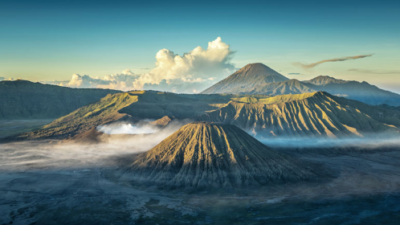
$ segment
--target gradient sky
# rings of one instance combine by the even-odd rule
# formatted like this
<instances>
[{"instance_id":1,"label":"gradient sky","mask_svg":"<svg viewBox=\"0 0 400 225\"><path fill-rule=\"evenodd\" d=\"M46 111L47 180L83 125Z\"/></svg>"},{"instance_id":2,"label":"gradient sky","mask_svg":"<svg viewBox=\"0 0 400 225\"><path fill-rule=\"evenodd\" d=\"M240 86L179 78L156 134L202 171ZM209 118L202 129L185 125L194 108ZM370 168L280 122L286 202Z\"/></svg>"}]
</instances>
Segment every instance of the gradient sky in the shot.
<instances>
[{"instance_id":1,"label":"gradient sky","mask_svg":"<svg viewBox=\"0 0 400 225\"><path fill-rule=\"evenodd\" d=\"M116 73L128 68L137 74L148 72L154 67L156 53L161 49L166 48L180 55L192 50L197 46L207 47L207 43L221 37L223 42L229 44L234 53L231 62L238 68L253 62L262 62L288 77L302 80L311 78L322 74L348 80L367 81L380 87L400 93L400 1L261 1L197 1L148 1L144 2L106 1L36 1L0 0L0 77L36 80L70 80L73 73L87 74L93 77ZM341 62L324 63L308 71L293 65L293 62L313 63L322 60L363 54L375 54L371 57ZM360 72L348 71L352 69L362 70ZM289 75L289 73L300 73L300 75Z\"/></svg>"}]
</instances>

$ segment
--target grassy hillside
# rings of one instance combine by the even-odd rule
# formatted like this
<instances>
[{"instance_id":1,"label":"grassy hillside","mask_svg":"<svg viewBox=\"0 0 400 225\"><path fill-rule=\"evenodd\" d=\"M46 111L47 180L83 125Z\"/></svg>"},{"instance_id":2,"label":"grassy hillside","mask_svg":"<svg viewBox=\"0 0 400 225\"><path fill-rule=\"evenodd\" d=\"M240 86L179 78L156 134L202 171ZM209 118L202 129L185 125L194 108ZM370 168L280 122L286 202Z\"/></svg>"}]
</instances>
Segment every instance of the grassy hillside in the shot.
<instances>
[{"instance_id":1,"label":"grassy hillside","mask_svg":"<svg viewBox=\"0 0 400 225\"><path fill-rule=\"evenodd\" d=\"M128 120L133 122L145 119L159 119L167 116L171 118L182 119L193 118L224 105L230 101L233 96L229 95L198 95L178 94L154 91L134 91L124 93L110 94L95 103L80 108L58 119L36 131L25 133L18 136L18 138L26 139L47 138L68 138L87 131L100 125L120 120Z\"/></svg>"},{"instance_id":2,"label":"grassy hillside","mask_svg":"<svg viewBox=\"0 0 400 225\"><path fill-rule=\"evenodd\" d=\"M15 81L0 81L0 120L5 119L44 119L57 118L67 114L85 105L95 102L110 93L116 93L120 91L101 89L76 89L44 84L21 80Z\"/></svg>"},{"instance_id":3,"label":"grassy hillside","mask_svg":"<svg viewBox=\"0 0 400 225\"><path fill-rule=\"evenodd\" d=\"M322 136L339 137L353 135L361 136L371 133L392 132L398 132L400 125L400 113L395 110L373 106L352 100L331 95L325 92L319 92L291 95L281 95L273 97L261 95L196 95L180 94L152 91L137 91L124 93L110 94L95 103L80 108L65 116L58 119L36 131L25 133L17 137L24 139L49 138L69 138L95 128L100 125L120 120L127 120L135 122L145 119L190 119L199 121L218 122L233 124L241 128L262 136Z\"/></svg>"},{"instance_id":4,"label":"grassy hillside","mask_svg":"<svg viewBox=\"0 0 400 225\"><path fill-rule=\"evenodd\" d=\"M265 99L252 100L248 102L244 101L246 99L235 99L225 106L221 108L198 117L199 121L221 122L235 125L249 131L262 136L322 136L339 137L351 135L355 135L362 136L370 133L391 132L398 133L400 125L400 113L392 110L369 105L339 97L333 96L325 92L316 92L296 95L282 95Z\"/></svg>"},{"instance_id":5,"label":"grassy hillside","mask_svg":"<svg viewBox=\"0 0 400 225\"><path fill-rule=\"evenodd\" d=\"M118 112L119 110L137 101L138 100L137 96L126 93L119 93L113 95L109 94L98 102L83 107L67 115L55 120L51 123L42 127L41 129L19 135L19 138L29 139L55 137L62 138L67 138L86 131L101 124L103 124L121 119L126 115Z\"/></svg>"}]
</instances>

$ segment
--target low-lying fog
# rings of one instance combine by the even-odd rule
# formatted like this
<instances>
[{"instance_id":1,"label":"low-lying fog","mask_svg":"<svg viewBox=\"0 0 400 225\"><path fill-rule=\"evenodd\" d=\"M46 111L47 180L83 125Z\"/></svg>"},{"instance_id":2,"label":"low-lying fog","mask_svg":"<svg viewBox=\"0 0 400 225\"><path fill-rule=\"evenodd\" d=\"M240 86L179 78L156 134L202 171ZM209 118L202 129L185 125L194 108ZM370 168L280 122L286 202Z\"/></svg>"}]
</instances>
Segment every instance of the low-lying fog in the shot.
<instances>
[{"instance_id":1,"label":"low-lying fog","mask_svg":"<svg viewBox=\"0 0 400 225\"><path fill-rule=\"evenodd\" d=\"M164 128L142 123L135 124L121 123L115 123L96 128L106 134L114 134L112 135L104 135L99 138L102 141L98 143L85 143L70 141L40 140L41 141L26 141L1 144L0 170L20 170L26 166L30 168L53 167L83 167L92 166L97 163L112 156L124 155L138 153L146 151L153 147L180 128L184 124L181 122L173 122Z\"/></svg>"},{"instance_id":2,"label":"low-lying fog","mask_svg":"<svg viewBox=\"0 0 400 225\"><path fill-rule=\"evenodd\" d=\"M304 161L319 164L330 173L330 178L315 182L266 187L260 193L248 193L243 196L226 194L207 197L202 194L162 194L154 191L135 189L126 182L110 179L107 174L117 167L115 157L131 158L134 154L149 150L178 129L187 122L174 122L163 128L143 123L133 124L119 123L98 127L99 131L106 133L99 143L60 142L56 141L27 141L0 144L0 211L0 224L12 222L16 224L39 223L80 223L97 221L105 224L118 221L122 224L139 223L141 217L150 221L161 218L178 224L182 222L204 224L235 221L270 223L274 224L294 221L299 224L311 224L325 221L338 224L355 224L366 219L373 221L374 216L382 215L388 212L400 213L400 140L394 137L381 136L377 137L338 139L290 139L278 138L260 140L265 144L277 149L285 147L285 153ZM350 152L342 151L337 154L318 154L318 151L306 152L289 151L300 147L318 150L324 148L356 148L371 150L366 152ZM162 224L163 219L154 221Z\"/></svg>"},{"instance_id":3,"label":"low-lying fog","mask_svg":"<svg viewBox=\"0 0 400 225\"><path fill-rule=\"evenodd\" d=\"M155 133L160 131L160 129L153 125L149 124L133 124L120 122L116 122L111 124L99 126L98 125L97 130L102 132L106 134L148 134Z\"/></svg>"},{"instance_id":4,"label":"low-lying fog","mask_svg":"<svg viewBox=\"0 0 400 225\"><path fill-rule=\"evenodd\" d=\"M322 148L349 148L370 149L374 149L396 147L400 146L400 136L389 136L386 134L379 135L373 134L375 135L367 135L363 137L332 138L293 138L289 137L285 138L276 137L272 138L259 138L258 140L268 146L275 148L311 148L315 149Z\"/></svg>"},{"instance_id":5,"label":"low-lying fog","mask_svg":"<svg viewBox=\"0 0 400 225\"><path fill-rule=\"evenodd\" d=\"M99 137L100 143L89 143L57 141L51 140L13 142L11 143L1 144L0 170L19 170L28 164L29 168L50 166L61 167L78 167L92 165L99 161L113 156L126 155L144 152L152 148L189 121L175 121L163 128L153 125L148 120L140 123L134 124L123 122L114 123L97 127L97 130L106 134ZM395 148L400 146L400 138L397 136L390 137L386 135L375 136L371 136L361 138L357 137L353 138L279 138L257 139L268 146L277 149L296 149L300 148L311 149L349 148L366 149Z\"/></svg>"}]
</instances>

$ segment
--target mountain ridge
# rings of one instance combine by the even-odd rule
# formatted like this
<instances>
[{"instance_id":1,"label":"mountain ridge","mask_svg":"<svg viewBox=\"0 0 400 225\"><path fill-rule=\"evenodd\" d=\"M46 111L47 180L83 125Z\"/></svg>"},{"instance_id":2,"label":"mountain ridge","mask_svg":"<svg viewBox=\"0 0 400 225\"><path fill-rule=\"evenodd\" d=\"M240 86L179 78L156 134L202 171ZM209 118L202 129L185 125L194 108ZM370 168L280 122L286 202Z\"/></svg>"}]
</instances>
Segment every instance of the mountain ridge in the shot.
<instances>
[{"instance_id":1,"label":"mountain ridge","mask_svg":"<svg viewBox=\"0 0 400 225\"><path fill-rule=\"evenodd\" d=\"M396 111L368 105L363 103L331 95L325 92L317 92L293 95L280 95L262 100L249 102L243 101L232 101L219 109L209 112L198 117L197 121L204 121L225 123L235 125L256 135L263 137L283 136L298 137L311 136L333 137L364 136L373 133L383 133L398 134L400 126L400 114Z\"/></svg>"},{"instance_id":2,"label":"mountain ridge","mask_svg":"<svg viewBox=\"0 0 400 225\"><path fill-rule=\"evenodd\" d=\"M85 105L96 102L108 94L118 93L121 91L105 89L80 89L64 87L53 85L44 84L23 80L9 81L5 80L0 82L0 119L53 119L67 114Z\"/></svg>"},{"instance_id":3,"label":"mountain ridge","mask_svg":"<svg viewBox=\"0 0 400 225\"><path fill-rule=\"evenodd\" d=\"M133 91L107 95L99 101L80 108L66 115L59 118L35 131L24 133L8 138L25 139L62 138L71 138L79 134L87 131L97 126L121 120L134 123L144 119L152 119L156 120L164 118L166 116L170 118L181 119L186 119L203 113L210 110L216 109L219 105L223 105L230 101L232 95L200 95L178 94L166 92L150 91Z\"/></svg>"},{"instance_id":4,"label":"mountain ridge","mask_svg":"<svg viewBox=\"0 0 400 225\"><path fill-rule=\"evenodd\" d=\"M202 94L253 94L272 95L293 94L297 94L321 91L325 91L331 94L345 97L372 105L379 105L386 104L394 106L400 106L400 95L386 90L381 89L364 81L363 82L353 81L347 81L324 75L318 76L310 80L300 81L296 79L289 79L277 81L273 80L270 82L256 82L257 76L253 74L247 74L246 80L242 80L240 84L234 80L236 72L223 80L213 85L202 92ZM242 70L248 66L246 66L241 69Z\"/></svg>"},{"instance_id":5,"label":"mountain ridge","mask_svg":"<svg viewBox=\"0 0 400 225\"><path fill-rule=\"evenodd\" d=\"M182 120L190 119L195 121L216 122L231 124L254 134L268 137L277 136L285 136L298 137L303 136L342 137L361 136L385 132L397 133L400 126L400 113L396 110L369 105L359 102L331 95L325 92L319 92L290 95L279 95L274 97L258 95L187 95L150 91L111 94L105 97L100 101L80 108L71 113L56 120L40 129L13 137L19 139L70 138L101 125L122 120L133 123L146 119L162 121L169 123L171 119Z\"/></svg>"}]
</instances>

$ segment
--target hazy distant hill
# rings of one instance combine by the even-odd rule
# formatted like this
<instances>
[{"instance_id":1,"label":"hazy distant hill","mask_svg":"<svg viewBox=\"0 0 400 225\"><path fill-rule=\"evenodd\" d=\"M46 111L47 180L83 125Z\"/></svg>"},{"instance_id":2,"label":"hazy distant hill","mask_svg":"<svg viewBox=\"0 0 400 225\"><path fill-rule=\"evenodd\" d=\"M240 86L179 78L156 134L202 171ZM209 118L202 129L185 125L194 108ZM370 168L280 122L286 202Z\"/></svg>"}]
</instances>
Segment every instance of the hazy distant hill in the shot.
<instances>
[{"instance_id":1,"label":"hazy distant hill","mask_svg":"<svg viewBox=\"0 0 400 225\"><path fill-rule=\"evenodd\" d=\"M199 121L221 122L235 125L241 128L262 136L319 136L342 137L355 135L360 136L375 133L387 132L394 133L398 133L400 125L400 112L366 104L344 98L333 96L325 92L316 92L296 95L281 95L269 98L252 98L254 99L243 98L237 99L214 111L206 113L198 118Z\"/></svg>"},{"instance_id":2,"label":"hazy distant hill","mask_svg":"<svg viewBox=\"0 0 400 225\"><path fill-rule=\"evenodd\" d=\"M308 81L303 81L302 83L314 90L321 91L325 91L331 94L335 95L339 95L348 98L363 102L368 104L375 105L386 104L396 106L400 106L400 95L392 92L381 89L377 87L366 82L350 81L342 80L327 76L319 76Z\"/></svg>"},{"instance_id":3,"label":"hazy distant hill","mask_svg":"<svg viewBox=\"0 0 400 225\"><path fill-rule=\"evenodd\" d=\"M289 181L309 180L317 176L309 170L310 165L303 165L299 162L289 157L283 155L269 148L242 130L232 125L199 122L185 125L152 149L140 155L130 166L124 174L122 179L136 182L145 185L156 185L163 188L196 189L221 188L235 188L265 185L273 183L281 183Z\"/></svg>"},{"instance_id":4,"label":"hazy distant hill","mask_svg":"<svg viewBox=\"0 0 400 225\"><path fill-rule=\"evenodd\" d=\"M277 72L262 64L258 63L256 64L249 64L233 74L202 92L204 94L215 94L219 93L232 94L256 94L271 95L292 94L309 93L317 91L325 91L331 94L345 97L363 102L368 104L375 105L386 104L396 106L400 106L400 95L379 88L366 82L348 81L337 79L327 76L319 76L308 81L299 81L295 79L290 80Z\"/></svg>"},{"instance_id":5,"label":"hazy distant hill","mask_svg":"<svg viewBox=\"0 0 400 225\"><path fill-rule=\"evenodd\" d=\"M110 93L115 93L120 92L115 90L99 89L78 89L49 85L22 80L15 81L0 81L0 119L43 119L56 118L67 114L85 105L95 102Z\"/></svg>"},{"instance_id":6,"label":"hazy distant hill","mask_svg":"<svg viewBox=\"0 0 400 225\"><path fill-rule=\"evenodd\" d=\"M100 125L120 120L138 121L145 119L159 119L165 116L178 119L191 119L199 121L219 122L233 124L247 131L251 131L263 136L337 136L335 137L369 134L367 133L397 132L400 125L400 113L394 110L372 106L363 103L334 96L324 92L311 93L294 95L281 95L273 97L258 95L249 96L241 95L197 95L179 94L151 91L135 91L124 93L110 94L95 103L80 108L69 114L58 119L38 130L18 135L23 139L48 138L68 138L90 130Z\"/></svg>"}]
</instances>

